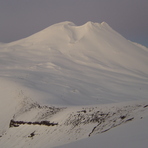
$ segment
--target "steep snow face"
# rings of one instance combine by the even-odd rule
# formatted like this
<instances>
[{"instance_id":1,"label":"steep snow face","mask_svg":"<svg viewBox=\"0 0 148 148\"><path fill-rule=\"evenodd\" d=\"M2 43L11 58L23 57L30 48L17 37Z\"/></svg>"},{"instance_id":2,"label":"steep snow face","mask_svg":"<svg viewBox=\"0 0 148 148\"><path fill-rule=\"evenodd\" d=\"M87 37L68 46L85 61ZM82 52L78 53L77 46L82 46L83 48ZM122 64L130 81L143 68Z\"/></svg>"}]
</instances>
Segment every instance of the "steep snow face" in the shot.
<instances>
[{"instance_id":1,"label":"steep snow face","mask_svg":"<svg viewBox=\"0 0 148 148\"><path fill-rule=\"evenodd\" d=\"M148 49L132 43L113 30L108 24L104 22L100 24L91 22L89 22L81 26L77 26L70 22L63 22L51 26L27 38L7 44L0 44L0 76L6 79L8 78L21 86L20 89L29 97L43 103L66 105L83 105L126 101L133 100L147 100L148 92L148 70L147 66L148 62Z\"/></svg>"}]
</instances>

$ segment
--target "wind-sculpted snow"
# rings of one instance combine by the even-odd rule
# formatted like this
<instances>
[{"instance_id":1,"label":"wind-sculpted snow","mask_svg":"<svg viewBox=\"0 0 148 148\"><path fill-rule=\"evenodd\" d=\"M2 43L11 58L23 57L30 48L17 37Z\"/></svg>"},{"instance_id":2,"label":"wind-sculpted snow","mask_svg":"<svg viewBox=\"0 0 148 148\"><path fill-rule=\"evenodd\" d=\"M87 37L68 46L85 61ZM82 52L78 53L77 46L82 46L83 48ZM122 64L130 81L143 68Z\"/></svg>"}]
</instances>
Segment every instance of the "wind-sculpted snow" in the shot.
<instances>
[{"instance_id":1,"label":"wind-sculpted snow","mask_svg":"<svg viewBox=\"0 0 148 148\"><path fill-rule=\"evenodd\" d=\"M63 22L49 27L27 38L7 44L0 45L0 77L20 85L19 91L22 90L27 94L27 96L41 103L57 105L85 105L110 103L137 100L147 100L148 92L147 90L148 86L148 70L147 66L148 60L148 49L126 40L126 39L113 30L107 23L101 23L101 24L89 22L81 26L77 26L69 22Z\"/></svg>"},{"instance_id":2,"label":"wind-sculpted snow","mask_svg":"<svg viewBox=\"0 0 148 148\"><path fill-rule=\"evenodd\" d=\"M11 43L5 44L0 43L0 131L0 147L4 148L15 147L40 147L52 147L89 137L96 134L105 132L119 125L138 119L143 119L147 114L148 104L143 102L148 102L148 48L127 40L111 28L108 24L104 22L100 24L98 23L88 22L80 27L71 22L63 22L51 26L29 37ZM110 104L111 103L122 103L120 104ZM125 105L121 102L127 102Z\"/></svg>"}]
</instances>

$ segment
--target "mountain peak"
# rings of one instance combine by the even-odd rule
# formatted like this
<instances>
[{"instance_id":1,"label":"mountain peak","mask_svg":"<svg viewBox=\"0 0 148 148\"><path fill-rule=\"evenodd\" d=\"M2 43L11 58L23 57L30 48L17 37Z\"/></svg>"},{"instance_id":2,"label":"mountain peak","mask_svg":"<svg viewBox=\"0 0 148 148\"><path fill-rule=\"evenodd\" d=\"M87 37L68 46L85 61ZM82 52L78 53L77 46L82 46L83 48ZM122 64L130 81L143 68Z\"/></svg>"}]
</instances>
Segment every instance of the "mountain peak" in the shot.
<instances>
[{"instance_id":1,"label":"mountain peak","mask_svg":"<svg viewBox=\"0 0 148 148\"><path fill-rule=\"evenodd\" d=\"M75 104L81 104L86 105L98 102L101 103L103 99L106 102L112 102L109 100L122 100L124 101L129 98L146 99L148 95L146 82L148 73L147 62L148 64L148 50L130 42L113 30L108 27L107 23L104 22L100 24L98 23L88 22L81 26L77 26L70 22L63 22L49 27L27 38L8 45L2 46L1 47L0 55L1 59L0 65L2 73L1 75L5 78L11 78L21 84L29 89L33 87L33 97L38 99L43 97L41 93L42 89L45 93L44 98L45 102L48 97L51 104L55 104L60 100L60 104L65 103L74 105Z\"/></svg>"},{"instance_id":2,"label":"mountain peak","mask_svg":"<svg viewBox=\"0 0 148 148\"><path fill-rule=\"evenodd\" d=\"M25 44L28 45L28 43L31 44L37 44L35 45L44 44L54 44L58 42L56 41L62 41L63 43L66 42L66 44L70 40L74 38L74 40L78 40L87 34L88 37L90 31L91 34L95 34L96 31L101 30L103 31L104 29L107 30L110 28L108 24L104 22L100 24L101 23L96 23L89 21L83 25L79 26L75 25L74 23L69 21L64 21L66 22L61 22L50 26L41 31L34 34L26 38L21 40L21 44ZM18 44L18 41L17 42Z\"/></svg>"}]
</instances>

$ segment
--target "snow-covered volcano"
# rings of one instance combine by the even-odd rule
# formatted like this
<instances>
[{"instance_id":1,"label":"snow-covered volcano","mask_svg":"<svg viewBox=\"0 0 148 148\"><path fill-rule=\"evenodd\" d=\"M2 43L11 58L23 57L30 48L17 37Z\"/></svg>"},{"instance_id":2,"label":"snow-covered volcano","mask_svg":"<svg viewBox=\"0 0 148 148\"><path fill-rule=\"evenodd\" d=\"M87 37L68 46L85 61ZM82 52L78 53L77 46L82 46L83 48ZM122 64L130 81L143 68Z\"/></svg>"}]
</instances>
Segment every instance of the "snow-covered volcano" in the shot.
<instances>
[{"instance_id":1,"label":"snow-covered volcano","mask_svg":"<svg viewBox=\"0 0 148 148\"><path fill-rule=\"evenodd\" d=\"M72 107L73 111L65 108L72 106L79 106L78 111L80 110L85 114L94 104L98 109L100 104L118 103L136 101L141 101L142 103L139 107L147 108L147 105L143 103L148 101L148 48L145 47L127 40L111 28L108 24L104 22L100 24L98 23L88 22L81 26L77 26L71 22L63 22L51 26L31 36L11 43L5 44L0 43L0 95L1 99L0 108L0 117L1 121L0 130L1 135L7 135L1 137L2 141L4 147L6 141L10 138L10 142L14 140L11 136L17 130L18 134L15 134L16 138L18 135L21 139L17 147L22 147L21 142L26 140L20 137L21 133L24 132L23 138L32 130L28 124L37 124L34 122L38 122L37 126L40 124L51 124L49 123L43 122L43 120L51 120L53 125L58 126L57 123L61 123L62 129L68 123L67 127L74 121L73 117L75 116L79 117L77 114L77 107ZM137 103L135 105L131 105L127 110L123 106L119 109L111 109L112 114L117 112L114 111L124 110L124 113L118 114L114 119L120 118L115 125L108 125L111 113L106 113L101 107L102 113L108 116L103 117L108 120L107 121L101 130L92 131L92 127L98 127L94 124L100 122L100 119L94 122L86 122L87 126L83 127L82 131L77 129L81 134L75 137L73 133L71 139L73 136L75 141L77 139L86 138L91 133L97 133L104 131L134 118L135 114L133 110L139 109ZM91 121L90 117L93 113L97 116L97 109L83 117ZM36 127L34 127L30 137L35 136ZM16 126L21 125L17 128L9 128L13 123ZM69 141L64 139L58 144L63 144ZM41 127L38 132L43 131L48 129ZM91 105L91 107L80 107L83 105ZM71 133L71 129L69 126L66 130ZM59 126L58 130L63 132ZM50 131L54 133L55 128ZM82 121L77 123L81 125ZM55 137L57 136L57 132L55 132ZM63 115L63 119L59 118ZM48 133L51 134L49 129ZM59 139L61 138L59 133ZM90 130L85 130L86 128Z\"/></svg>"},{"instance_id":2,"label":"snow-covered volcano","mask_svg":"<svg viewBox=\"0 0 148 148\"><path fill-rule=\"evenodd\" d=\"M31 98L51 104L68 105L82 105L95 104L125 101L147 99L148 93L147 89L148 83L147 78L148 74L148 70L147 66L148 62L148 49L128 41L112 29L104 22L100 24L89 22L81 26L76 26L70 22L63 22L49 27L46 29L29 37L9 44L1 45L0 56L1 78L6 78L15 82L32 91L30 95Z\"/></svg>"}]
</instances>

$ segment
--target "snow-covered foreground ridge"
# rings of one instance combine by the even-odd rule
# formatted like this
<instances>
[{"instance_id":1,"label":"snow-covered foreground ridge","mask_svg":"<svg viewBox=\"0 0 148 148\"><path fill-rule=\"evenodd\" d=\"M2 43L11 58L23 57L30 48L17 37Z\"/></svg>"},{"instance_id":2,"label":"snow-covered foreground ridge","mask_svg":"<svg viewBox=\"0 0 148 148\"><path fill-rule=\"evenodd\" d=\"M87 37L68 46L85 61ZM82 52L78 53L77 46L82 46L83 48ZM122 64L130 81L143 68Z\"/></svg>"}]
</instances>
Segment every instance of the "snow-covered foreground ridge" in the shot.
<instances>
[{"instance_id":1,"label":"snow-covered foreground ridge","mask_svg":"<svg viewBox=\"0 0 148 148\"><path fill-rule=\"evenodd\" d=\"M17 104L17 109L14 114L10 113L12 118L7 117L0 123L3 123L5 119L9 120L0 136L0 146L4 148L13 147L21 147L25 148L32 147L38 148L43 147L54 147L82 139L87 138L93 135L106 132L111 129L122 124L130 122L134 120L142 120L148 117L148 103L132 102L116 104L104 105L100 105L72 107L59 107L59 108L51 106L52 107L46 106L41 106L38 104L33 102L26 98L24 98L21 102Z\"/></svg>"},{"instance_id":2,"label":"snow-covered foreground ridge","mask_svg":"<svg viewBox=\"0 0 148 148\"><path fill-rule=\"evenodd\" d=\"M6 44L0 43L0 131L0 147L33 147L52 147L60 145L84 138L90 137L95 134L105 132L112 128L127 122L137 119L141 120L147 116L148 92L148 48L127 40L111 28L108 24L104 22L100 24L98 23L89 22L81 26L77 26L70 22L63 22L51 26L31 36L21 40Z\"/></svg>"}]
</instances>

